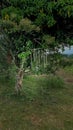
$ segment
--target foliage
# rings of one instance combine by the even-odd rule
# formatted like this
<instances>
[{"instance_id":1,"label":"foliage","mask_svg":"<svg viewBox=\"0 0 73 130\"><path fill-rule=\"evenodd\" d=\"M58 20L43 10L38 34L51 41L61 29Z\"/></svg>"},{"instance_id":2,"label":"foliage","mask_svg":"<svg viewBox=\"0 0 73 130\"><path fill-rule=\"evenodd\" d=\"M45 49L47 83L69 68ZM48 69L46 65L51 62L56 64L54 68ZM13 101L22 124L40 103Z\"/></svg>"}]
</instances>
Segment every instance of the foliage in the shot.
<instances>
[{"instance_id":1,"label":"foliage","mask_svg":"<svg viewBox=\"0 0 73 130\"><path fill-rule=\"evenodd\" d=\"M68 17L73 17L73 1L71 0L59 0L56 5L57 10L60 16L62 16L66 18L66 17L70 18Z\"/></svg>"},{"instance_id":2,"label":"foliage","mask_svg":"<svg viewBox=\"0 0 73 130\"><path fill-rule=\"evenodd\" d=\"M70 0L65 1L67 0L60 0L56 2L52 1L42 0L33 0L35 1L31 0L32 1L24 0L20 0L22 1L17 0L13 1L15 0L10 0L9 3L10 5L7 6L7 8L2 9L1 14L4 19L6 14L10 19L15 21L17 22L21 21L19 20L23 18L29 18L32 22L33 20L35 24L40 26L45 29L45 27L47 27L46 29L48 30L50 28L55 26L55 28L57 23L58 25L58 30L59 28L58 32L60 29L60 21L62 18L62 26L63 24L69 27L70 29L70 25L72 25L71 21L73 16L73 4L72 0L68 1ZM1 3L5 5L5 2ZM69 24L67 23L69 20ZM50 30L53 31L53 29ZM62 28L63 30L63 25ZM8 1L7 2L8 4ZM18 18L19 17L21 18Z\"/></svg>"},{"instance_id":3,"label":"foliage","mask_svg":"<svg viewBox=\"0 0 73 130\"><path fill-rule=\"evenodd\" d=\"M11 19L9 20L14 21L18 23L20 20L21 18L22 20L22 11L18 8L16 8L12 6L5 8L1 11L2 17L3 19L7 20Z\"/></svg>"},{"instance_id":4,"label":"foliage","mask_svg":"<svg viewBox=\"0 0 73 130\"><path fill-rule=\"evenodd\" d=\"M33 42L32 43L31 49L39 47L39 48L43 47L44 48L51 48L57 52L60 45L64 44L68 44L72 45L73 43L73 37L72 39L73 31L73 24L72 20L73 16L73 1L71 0L61 0L57 1L37 0L19 0L13 0L7 1L9 0L4 0L2 1L1 2L1 6L0 19L0 23L1 27L7 35L10 41L9 46L10 49L11 47L11 50L15 58L17 65L19 64L19 59L18 54L22 53L25 51L26 51L27 42L29 41Z\"/></svg>"}]
</instances>

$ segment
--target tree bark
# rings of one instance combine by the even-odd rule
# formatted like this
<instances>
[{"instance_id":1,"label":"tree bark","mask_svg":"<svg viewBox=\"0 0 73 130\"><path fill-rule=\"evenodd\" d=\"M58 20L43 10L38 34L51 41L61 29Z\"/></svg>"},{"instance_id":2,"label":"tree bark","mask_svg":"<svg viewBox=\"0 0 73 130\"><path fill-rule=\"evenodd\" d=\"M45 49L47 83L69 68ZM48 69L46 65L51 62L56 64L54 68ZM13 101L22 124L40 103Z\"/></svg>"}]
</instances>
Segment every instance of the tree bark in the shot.
<instances>
[{"instance_id":1,"label":"tree bark","mask_svg":"<svg viewBox=\"0 0 73 130\"><path fill-rule=\"evenodd\" d=\"M24 61L22 61L21 65L17 74L16 79L15 90L17 94L20 94L21 92L23 79L24 73Z\"/></svg>"}]
</instances>

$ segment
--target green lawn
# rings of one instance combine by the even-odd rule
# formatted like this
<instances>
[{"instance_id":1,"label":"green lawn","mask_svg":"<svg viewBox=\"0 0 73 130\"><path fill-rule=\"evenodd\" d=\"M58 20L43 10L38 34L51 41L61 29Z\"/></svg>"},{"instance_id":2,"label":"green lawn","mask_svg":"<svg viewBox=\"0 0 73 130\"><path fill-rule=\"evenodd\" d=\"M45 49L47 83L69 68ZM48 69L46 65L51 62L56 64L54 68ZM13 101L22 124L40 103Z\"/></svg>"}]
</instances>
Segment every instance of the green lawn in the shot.
<instances>
[{"instance_id":1,"label":"green lawn","mask_svg":"<svg viewBox=\"0 0 73 130\"><path fill-rule=\"evenodd\" d=\"M61 78L54 76L45 76L47 75L39 76L26 76L24 80L22 93L21 94L20 96L15 95L14 92L14 84L8 83L10 82L1 81L0 86L0 130L73 130L73 80L69 81L69 78L72 79L72 74L65 70L66 71L61 71L57 74L59 74ZM63 81L62 79L63 77Z\"/></svg>"}]
</instances>

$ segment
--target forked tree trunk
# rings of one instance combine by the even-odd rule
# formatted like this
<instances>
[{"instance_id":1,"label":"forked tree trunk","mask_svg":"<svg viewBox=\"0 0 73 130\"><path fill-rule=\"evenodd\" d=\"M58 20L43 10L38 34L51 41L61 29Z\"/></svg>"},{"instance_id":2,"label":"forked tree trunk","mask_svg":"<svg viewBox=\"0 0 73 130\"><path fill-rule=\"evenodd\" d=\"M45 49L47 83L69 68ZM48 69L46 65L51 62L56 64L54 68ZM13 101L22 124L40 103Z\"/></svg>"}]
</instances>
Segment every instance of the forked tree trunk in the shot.
<instances>
[{"instance_id":1,"label":"forked tree trunk","mask_svg":"<svg viewBox=\"0 0 73 130\"><path fill-rule=\"evenodd\" d=\"M22 61L21 65L17 74L15 87L15 90L17 94L20 94L22 87L23 78L24 74L24 61Z\"/></svg>"}]
</instances>

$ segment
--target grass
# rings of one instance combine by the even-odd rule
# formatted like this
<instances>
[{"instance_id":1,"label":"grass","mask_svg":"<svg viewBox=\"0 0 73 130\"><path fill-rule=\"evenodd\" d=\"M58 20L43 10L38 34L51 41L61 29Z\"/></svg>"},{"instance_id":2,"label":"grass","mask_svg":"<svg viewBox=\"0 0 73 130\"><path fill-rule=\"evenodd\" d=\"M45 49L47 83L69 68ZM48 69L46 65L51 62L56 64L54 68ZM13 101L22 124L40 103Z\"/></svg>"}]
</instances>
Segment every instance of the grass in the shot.
<instances>
[{"instance_id":1,"label":"grass","mask_svg":"<svg viewBox=\"0 0 73 130\"><path fill-rule=\"evenodd\" d=\"M45 76L47 75L41 76L30 76L26 76L24 79L22 92L20 96L16 96L13 91L14 89L14 83L8 82L4 81L6 80L1 79L0 86L0 130L73 130L73 82L69 82L68 79L69 78L73 78L72 75L73 74L69 72L69 68L68 67L68 72L67 69L65 70L60 70L58 73L59 76Z\"/></svg>"}]
</instances>

